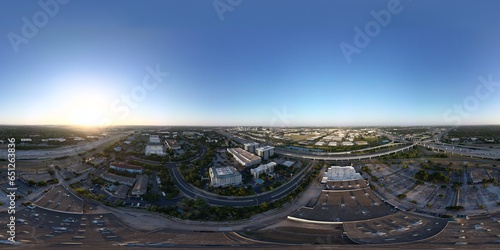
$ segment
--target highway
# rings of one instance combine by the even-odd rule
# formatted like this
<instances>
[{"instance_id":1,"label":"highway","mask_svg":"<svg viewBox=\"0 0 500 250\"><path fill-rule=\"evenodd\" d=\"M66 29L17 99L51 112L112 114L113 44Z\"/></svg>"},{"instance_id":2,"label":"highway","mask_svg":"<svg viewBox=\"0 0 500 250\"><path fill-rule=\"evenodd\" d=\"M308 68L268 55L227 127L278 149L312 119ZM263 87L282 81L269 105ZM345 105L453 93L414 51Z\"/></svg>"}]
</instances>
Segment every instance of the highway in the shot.
<instances>
[{"instance_id":1,"label":"highway","mask_svg":"<svg viewBox=\"0 0 500 250\"><path fill-rule=\"evenodd\" d=\"M42 150L16 150L15 154L17 160L38 159L49 159L61 157L83 153L92 149L98 148L100 146L107 143L121 139L129 135L129 133L123 133L115 135L97 141L81 143L77 145L68 146L54 149ZM7 159L7 150L0 150L0 159Z\"/></svg>"},{"instance_id":2,"label":"highway","mask_svg":"<svg viewBox=\"0 0 500 250\"><path fill-rule=\"evenodd\" d=\"M275 149L275 153L284 156L305 159L317 160L330 161L347 161L367 159L377 158L378 157L395 153L404 151L414 147L417 144L411 144L411 145L383 152L369 154L363 155L348 155L344 156L330 155L317 155L311 154L307 152L294 152L286 151L278 149Z\"/></svg>"},{"instance_id":3,"label":"highway","mask_svg":"<svg viewBox=\"0 0 500 250\"><path fill-rule=\"evenodd\" d=\"M424 142L417 143L424 147L438 151L441 151L462 156L473 157L484 159L488 159L499 160L500 158L500 150L491 148L483 147L462 146L440 143L434 143L428 141Z\"/></svg>"}]
</instances>

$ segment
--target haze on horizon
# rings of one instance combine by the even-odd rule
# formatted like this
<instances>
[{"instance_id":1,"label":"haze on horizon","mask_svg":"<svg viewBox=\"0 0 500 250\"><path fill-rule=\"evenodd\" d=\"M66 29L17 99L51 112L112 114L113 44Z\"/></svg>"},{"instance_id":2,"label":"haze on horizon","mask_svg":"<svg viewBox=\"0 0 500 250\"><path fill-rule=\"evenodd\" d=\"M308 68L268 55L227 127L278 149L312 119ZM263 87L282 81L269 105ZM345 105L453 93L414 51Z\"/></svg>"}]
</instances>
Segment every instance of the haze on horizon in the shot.
<instances>
[{"instance_id":1,"label":"haze on horizon","mask_svg":"<svg viewBox=\"0 0 500 250\"><path fill-rule=\"evenodd\" d=\"M163 1L73 1L59 6L27 41L13 47L12 34L23 36L23 27L45 9L36 1L2 1L0 10L1 59L0 64L1 107L0 124L39 125L187 125L210 126L354 126L500 124L500 71L499 1L402 1L387 0L365 1L311 1L259 0L245 1L223 13L223 21L212 1L181 0ZM356 28L363 30L377 19L371 14L387 10L392 3L398 9L364 47L347 58L341 48L341 43L355 45Z\"/></svg>"}]
</instances>

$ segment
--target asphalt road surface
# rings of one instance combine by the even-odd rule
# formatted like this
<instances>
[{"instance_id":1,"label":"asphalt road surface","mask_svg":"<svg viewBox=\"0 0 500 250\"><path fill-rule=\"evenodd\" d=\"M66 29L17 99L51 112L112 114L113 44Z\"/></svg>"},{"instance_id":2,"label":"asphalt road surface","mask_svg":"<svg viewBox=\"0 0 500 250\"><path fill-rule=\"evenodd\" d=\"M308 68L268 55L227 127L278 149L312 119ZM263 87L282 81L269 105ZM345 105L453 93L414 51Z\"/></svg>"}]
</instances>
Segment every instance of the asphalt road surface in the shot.
<instances>
[{"instance_id":1,"label":"asphalt road surface","mask_svg":"<svg viewBox=\"0 0 500 250\"><path fill-rule=\"evenodd\" d=\"M54 149L44 150L16 150L15 155L17 160L34 159L48 159L62 157L70 155L74 155L88 151L92 149L97 148L102 145L113 141L119 139L128 135L128 133L121 134L115 135L96 141L88 142L81 144L64 147ZM7 159L7 150L0 150L0 159Z\"/></svg>"},{"instance_id":2,"label":"asphalt road surface","mask_svg":"<svg viewBox=\"0 0 500 250\"><path fill-rule=\"evenodd\" d=\"M403 147L383 152L369 154L361 155L336 156L334 155L325 156L317 155L312 155L307 152L294 152L286 151L275 149L275 153L280 155L297 158L317 160L332 161L349 161L354 160L369 159L378 157L395 153L410 149L416 145L414 144Z\"/></svg>"},{"instance_id":3,"label":"asphalt road surface","mask_svg":"<svg viewBox=\"0 0 500 250\"><path fill-rule=\"evenodd\" d=\"M206 200L210 205L231 206L235 206L239 207L248 206L253 206L258 205L264 202L269 202L280 199L286 196L298 186L309 171L313 163L309 164L290 181L271 191L251 196L240 197L234 196L221 196L204 191L193 186L185 181L182 176L176 163L168 163L167 166L173 179L180 191L190 198L200 198Z\"/></svg>"}]
</instances>

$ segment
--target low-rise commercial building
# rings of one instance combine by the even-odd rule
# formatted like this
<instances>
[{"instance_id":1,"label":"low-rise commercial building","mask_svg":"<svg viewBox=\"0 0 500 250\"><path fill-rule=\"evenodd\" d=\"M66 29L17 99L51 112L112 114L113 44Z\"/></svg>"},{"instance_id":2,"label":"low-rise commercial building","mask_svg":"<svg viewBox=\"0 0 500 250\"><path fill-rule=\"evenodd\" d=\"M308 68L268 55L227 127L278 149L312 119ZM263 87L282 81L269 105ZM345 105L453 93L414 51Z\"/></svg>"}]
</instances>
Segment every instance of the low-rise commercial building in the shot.
<instances>
[{"instance_id":1,"label":"low-rise commercial building","mask_svg":"<svg viewBox=\"0 0 500 250\"><path fill-rule=\"evenodd\" d=\"M161 141L159 135L150 135L149 139L149 143L147 144L161 144Z\"/></svg>"},{"instance_id":2,"label":"low-rise commercial building","mask_svg":"<svg viewBox=\"0 0 500 250\"><path fill-rule=\"evenodd\" d=\"M145 151L145 155L148 156L152 155L165 156L166 154L166 152L164 150L163 145L146 145Z\"/></svg>"},{"instance_id":3,"label":"low-rise commercial building","mask_svg":"<svg viewBox=\"0 0 500 250\"><path fill-rule=\"evenodd\" d=\"M266 160L270 157L274 155L274 150L275 148L271 146L263 146L265 147L260 147L255 149L258 156L262 157L262 159Z\"/></svg>"},{"instance_id":4,"label":"low-rise commercial building","mask_svg":"<svg viewBox=\"0 0 500 250\"><path fill-rule=\"evenodd\" d=\"M165 144L168 148L173 150L177 150L181 149L180 145L178 144L176 140L165 140Z\"/></svg>"},{"instance_id":5,"label":"low-rise commercial building","mask_svg":"<svg viewBox=\"0 0 500 250\"><path fill-rule=\"evenodd\" d=\"M129 193L130 188L129 186L123 185L119 185L114 192L114 195L121 199L125 199L127 196L128 191Z\"/></svg>"},{"instance_id":6,"label":"low-rise commercial building","mask_svg":"<svg viewBox=\"0 0 500 250\"><path fill-rule=\"evenodd\" d=\"M269 174L274 172L274 168L277 164L275 162L271 162L266 164L261 165L258 167L250 170L251 173L254 178L255 179L259 178L259 177L262 173L266 173Z\"/></svg>"},{"instance_id":7,"label":"low-rise commercial building","mask_svg":"<svg viewBox=\"0 0 500 250\"><path fill-rule=\"evenodd\" d=\"M261 158L241 148L228 148L227 151L231 154L232 154L235 159L241 164L246 167L248 167L259 164L261 162Z\"/></svg>"},{"instance_id":8,"label":"low-rise commercial building","mask_svg":"<svg viewBox=\"0 0 500 250\"><path fill-rule=\"evenodd\" d=\"M148 182L149 180L147 175L141 175L136 177L136 181L132 189L131 194L131 195L138 196L144 195L147 191Z\"/></svg>"},{"instance_id":9,"label":"low-rise commercial building","mask_svg":"<svg viewBox=\"0 0 500 250\"><path fill-rule=\"evenodd\" d=\"M120 184L126 185L129 186L133 186L135 182L135 178L122 176L109 173L103 173L102 175L101 173L101 178L106 181L113 183L117 182Z\"/></svg>"},{"instance_id":10,"label":"low-rise commercial building","mask_svg":"<svg viewBox=\"0 0 500 250\"><path fill-rule=\"evenodd\" d=\"M209 169L209 174L211 182L211 186L218 187L237 185L241 184L242 182L242 175L233 167L225 167L217 168L213 167Z\"/></svg>"},{"instance_id":11,"label":"low-rise commercial building","mask_svg":"<svg viewBox=\"0 0 500 250\"><path fill-rule=\"evenodd\" d=\"M125 163L117 162L113 162L110 164L110 168L115 170L118 171L125 171L131 173L133 173L142 174L143 170L142 167Z\"/></svg>"}]
</instances>

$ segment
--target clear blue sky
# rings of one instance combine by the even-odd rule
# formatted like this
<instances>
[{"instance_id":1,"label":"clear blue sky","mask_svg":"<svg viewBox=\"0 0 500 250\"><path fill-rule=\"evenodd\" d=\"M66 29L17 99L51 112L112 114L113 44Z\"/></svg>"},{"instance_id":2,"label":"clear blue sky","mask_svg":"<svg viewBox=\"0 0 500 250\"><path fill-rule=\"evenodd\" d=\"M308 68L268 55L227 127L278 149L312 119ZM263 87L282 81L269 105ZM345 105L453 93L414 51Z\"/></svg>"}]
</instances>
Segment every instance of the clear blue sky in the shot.
<instances>
[{"instance_id":1,"label":"clear blue sky","mask_svg":"<svg viewBox=\"0 0 500 250\"><path fill-rule=\"evenodd\" d=\"M356 53L351 54L349 63L341 49L341 42L355 46L356 26L363 30L376 19L369 12L387 11L390 1L318 0L246 0L222 14L222 21L212 0L132 1L119 0L97 1L72 0L47 15L37 1L5 1L0 2L0 33L3 37L0 41L0 124L91 124L214 125L265 125L287 126L389 125L478 124L500 124L500 86L481 87L479 99L475 90L482 84L477 78L491 76L494 82L500 82L500 1L401 1L396 14L391 14L391 20ZM161 71L169 73L161 82L147 89L142 86L143 80L157 65ZM37 33L25 27L23 17L39 26ZM139 98L128 104L121 97L133 93ZM469 107L460 113L453 106L465 103ZM154 84L154 77L148 83Z\"/></svg>"}]
</instances>

